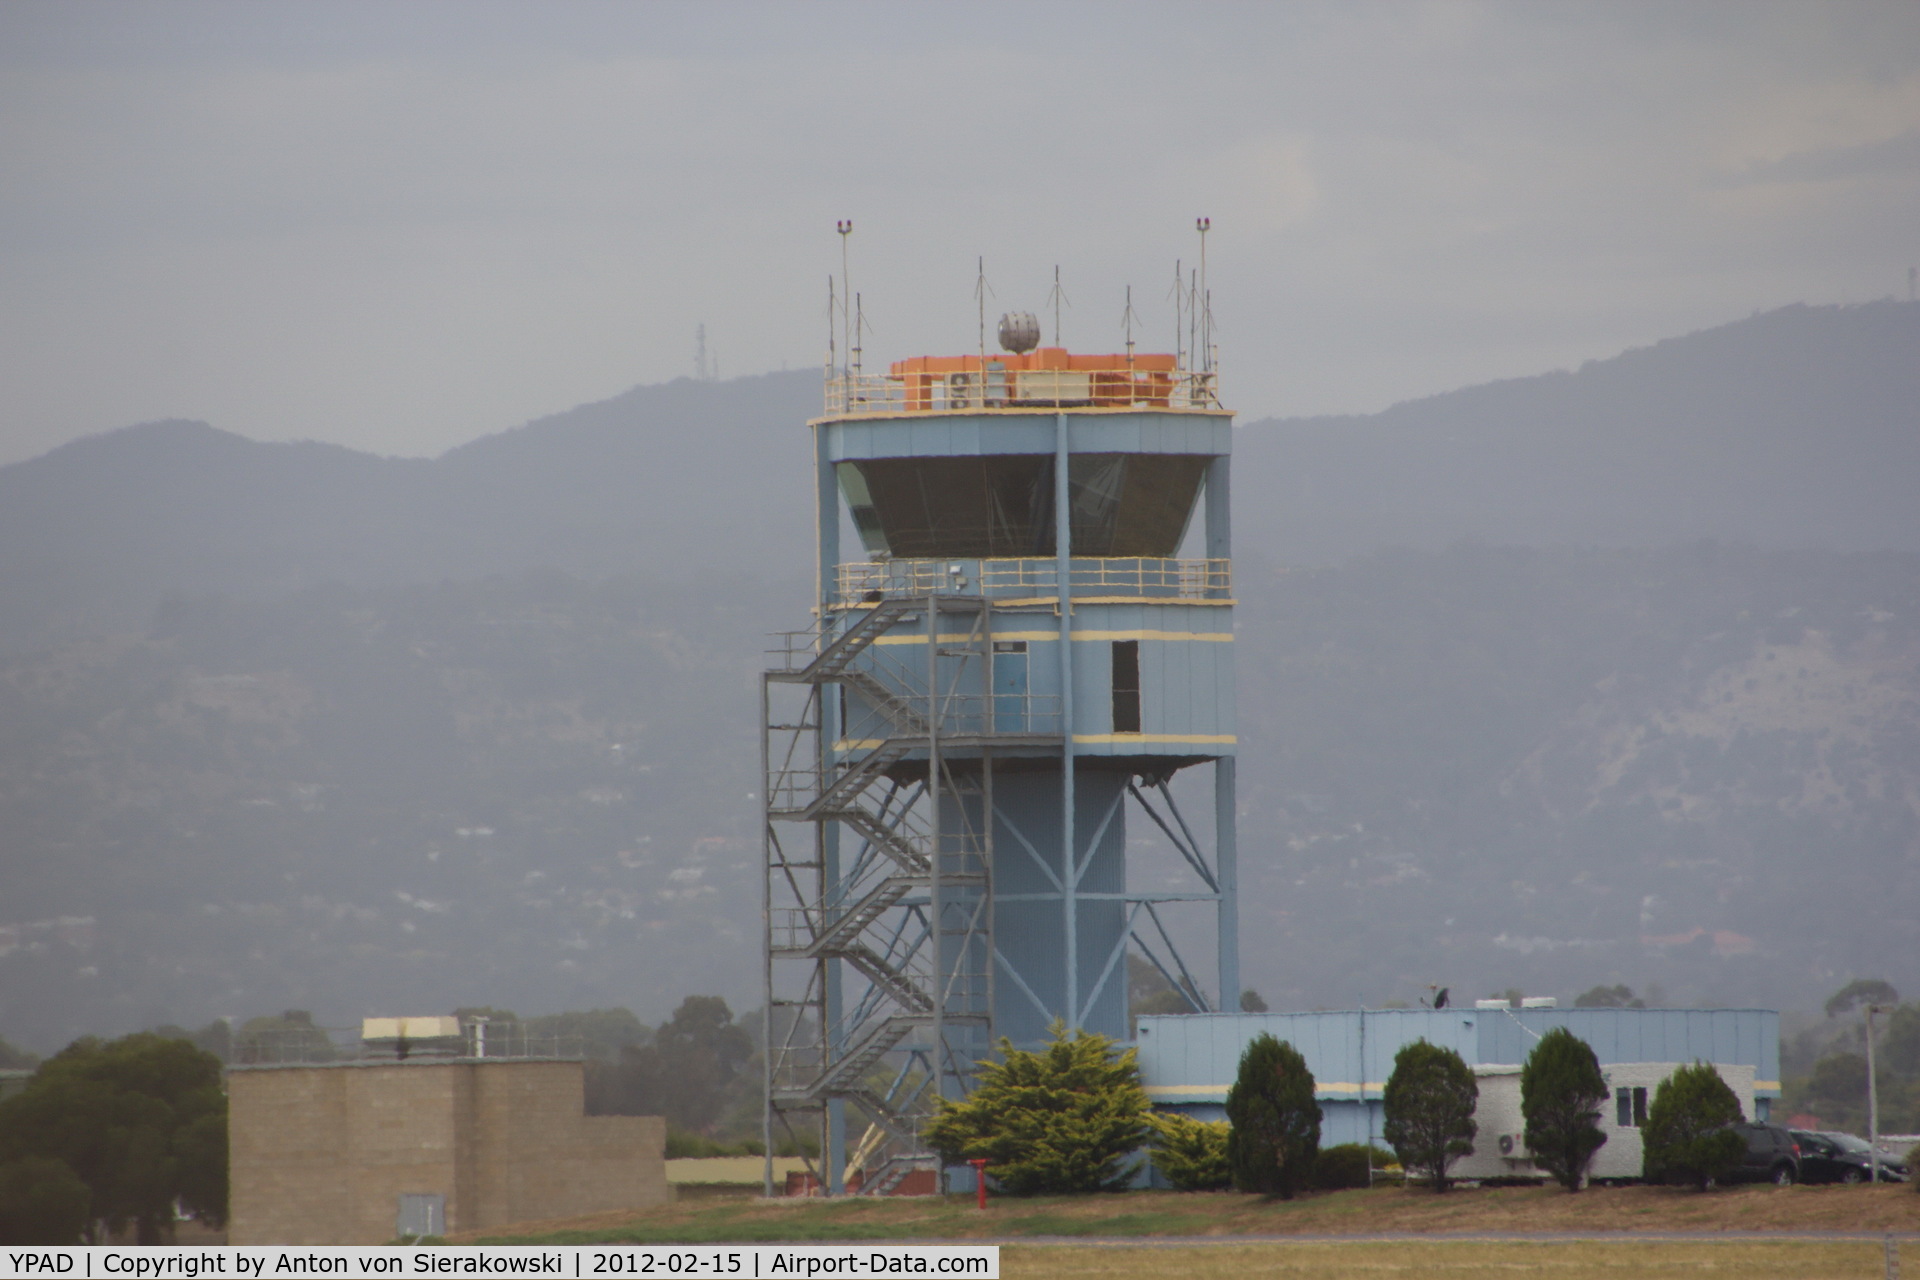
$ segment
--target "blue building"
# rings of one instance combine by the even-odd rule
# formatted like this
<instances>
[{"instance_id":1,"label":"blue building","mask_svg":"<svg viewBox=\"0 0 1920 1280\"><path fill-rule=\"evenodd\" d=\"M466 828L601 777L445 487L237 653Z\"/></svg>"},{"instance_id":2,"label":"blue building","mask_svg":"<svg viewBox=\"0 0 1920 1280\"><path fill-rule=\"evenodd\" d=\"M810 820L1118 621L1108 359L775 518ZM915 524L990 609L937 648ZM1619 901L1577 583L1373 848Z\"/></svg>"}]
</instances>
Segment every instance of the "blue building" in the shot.
<instances>
[{"instance_id":1,"label":"blue building","mask_svg":"<svg viewBox=\"0 0 1920 1280\"><path fill-rule=\"evenodd\" d=\"M1710 1062L1753 1067L1757 1119L1765 1119L1780 1090L1778 1012L1758 1009L1443 1008L1140 1017L1137 1046L1143 1080L1152 1103L1206 1120L1225 1119L1225 1100L1247 1043L1263 1032L1294 1045L1312 1071L1322 1112L1322 1145L1379 1140L1384 1122L1381 1097L1399 1049L1420 1039L1455 1050L1470 1066L1522 1063L1539 1035L1563 1026L1590 1045L1601 1064Z\"/></svg>"}]
</instances>

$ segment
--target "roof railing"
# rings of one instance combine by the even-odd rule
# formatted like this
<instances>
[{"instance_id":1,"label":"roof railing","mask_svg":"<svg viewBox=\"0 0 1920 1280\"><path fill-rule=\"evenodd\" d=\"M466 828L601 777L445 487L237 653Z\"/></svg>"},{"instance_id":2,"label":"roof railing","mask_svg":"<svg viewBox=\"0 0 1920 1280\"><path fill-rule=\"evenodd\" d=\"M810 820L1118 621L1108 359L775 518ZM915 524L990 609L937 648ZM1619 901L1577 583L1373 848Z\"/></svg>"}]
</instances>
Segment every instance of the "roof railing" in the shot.
<instances>
[{"instance_id":1,"label":"roof railing","mask_svg":"<svg viewBox=\"0 0 1920 1280\"><path fill-rule=\"evenodd\" d=\"M1177 369L1007 369L990 360L984 370L868 374L842 370L827 377L825 385L825 413L830 416L1074 408L1119 409L1220 410L1216 373Z\"/></svg>"}]
</instances>

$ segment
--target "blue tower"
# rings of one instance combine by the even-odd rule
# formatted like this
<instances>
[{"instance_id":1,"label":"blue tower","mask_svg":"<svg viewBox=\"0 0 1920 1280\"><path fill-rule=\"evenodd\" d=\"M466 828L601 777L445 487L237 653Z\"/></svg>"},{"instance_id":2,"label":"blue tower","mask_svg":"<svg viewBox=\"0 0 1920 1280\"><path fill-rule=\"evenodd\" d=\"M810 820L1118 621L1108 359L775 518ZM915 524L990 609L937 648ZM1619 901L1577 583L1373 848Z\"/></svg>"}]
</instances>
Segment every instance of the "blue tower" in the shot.
<instances>
[{"instance_id":1,"label":"blue tower","mask_svg":"<svg viewBox=\"0 0 1920 1280\"><path fill-rule=\"evenodd\" d=\"M1149 959L1197 1010L1238 1000L1233 623L1229 505L1232 416L1218 404L1210 356L1193 369L1181 354L1080 355L1038 344L1038 324L1019 312L1000 322L1002 352L899 360L882 376L829 365L825 415L813 421L818 569L816 625L784 636L763 679L768 1149L814 1135L823 1154L815 1174L828 1193L936 1188L942 1175L917 1135L935 1096L961 1096L1001 1036L1025 1048L1043 1043L1053 1022L1128 1039L1128 950ZM1127 883L1128 820L1162 832L1191 874L1191 887L1137 892ZM1163 915L1175 904L1210 904L1217 947L1211 996L1181 957ZM1181 769L1212 771L1212 821L1188 822L1167 784Z\"/></svg>"}]
</instances>

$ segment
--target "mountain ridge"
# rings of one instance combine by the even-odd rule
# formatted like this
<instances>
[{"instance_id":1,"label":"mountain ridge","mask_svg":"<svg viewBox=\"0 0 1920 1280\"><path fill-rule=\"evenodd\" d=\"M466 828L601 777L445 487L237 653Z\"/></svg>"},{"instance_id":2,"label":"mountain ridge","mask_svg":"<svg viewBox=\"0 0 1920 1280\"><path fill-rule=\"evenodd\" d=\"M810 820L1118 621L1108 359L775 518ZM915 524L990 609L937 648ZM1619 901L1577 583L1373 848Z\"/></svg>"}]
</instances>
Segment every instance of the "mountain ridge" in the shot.
<instances>
[{"instance_id":1,"label":"mountain ridge","mask_svg":"<svg viewBox=\"0 0 1920 1280\"><path fill-rule=\"evenodd\" d=\"M1558 371L1440 393L1370 415L1266 420L1246 425L1237 443L1236 477L1251 469L1276 496L1238 521L1237 538L1286 548L1293 562L1324 563L1389 544L1436 548L1464 539L1500 544L1649 546L1712 538L1774 546L1829 546L1839 550L1920 549L1920 523L1905 496L1920 479L1920 303L1881 302L1850 307L1787 307Z\"/></svg>"},{"instance_id":2,"label":"mountain ridge","mask_svg":"<svg viewBox=\"0 0 1920 1280\"><path fill-rule=\"evenodd\" d=\"M72 1034L305 1007L330 1017L487 1003L533 1010L625 1004L655 1021L687 990L757 1000L755 683L765 632L804 620L811 590L811 456L802 422L819 411L816 373L646 387L482 438L434 459L385 459L327 444L267 444L177 420L90 438L0 472L0 1034L50 1050ZM1431 981L1570 994L1596 983L1658 981L1686 1000L1809 1000L1869 968L1906 987L1920 942L1908 904L1920 886L1920 551L1906 523L1853 519L1887 488L1911 490L1908 343L1917 310L1901 306L1763 316L1607 362L1349 420L1252 423L1236 439L1244 972L1276 1007L1412 998ZM1846 520L1896 550L1795 550ZM1568 516L1610 515L1619 548L1579 549ZM1843 436L1847 466L1808 489L1795 470ZM1625 388L1566 411L1557 452L1540 415L1600 382ZM1657 394L1689 360L1718 370L1687 395ZM1873 388L1820 417L1823 389L1872 378ZM1797 364L1767 354L1810 327L1825 334ZM1145 887L1173 866L1130 848L1130 876ZM1761 457L1727 478L1728 441ZM1694 510L1701 475L1722 495Z\"/></svg>"},{"instance_id":3,"label":"mountain ridge","mask_svg":"<svg viewBox=\"0 0 1920 1280\"><path fill-rule=\"evenodd\" d=\"M203 424L170 419L86 437L0 471L0 652L141 626L169 593L260 594L336 581L351 587L465 578L546 566L581 575L629 574L676 582L711 574L778 583L808 578L811 562L792 534L811 525L806 420L819 412L817 373L808 369L710 383L686 379L642 387L474 439L431 459L382 457L331 444L258 442ZM1401 403L1374 415L1254 420L1236 432L1237 553L1279 563L1328 564L1387 545L1441 548L1463 539L1500 545L1664 545L1709 538L1760 545L1920 550L1920 524L1906 495L1920 489L1920 304L1884 302L1848 307L1787 307L1544 374L1469 387Z\"/></svg>"}]
</instances>

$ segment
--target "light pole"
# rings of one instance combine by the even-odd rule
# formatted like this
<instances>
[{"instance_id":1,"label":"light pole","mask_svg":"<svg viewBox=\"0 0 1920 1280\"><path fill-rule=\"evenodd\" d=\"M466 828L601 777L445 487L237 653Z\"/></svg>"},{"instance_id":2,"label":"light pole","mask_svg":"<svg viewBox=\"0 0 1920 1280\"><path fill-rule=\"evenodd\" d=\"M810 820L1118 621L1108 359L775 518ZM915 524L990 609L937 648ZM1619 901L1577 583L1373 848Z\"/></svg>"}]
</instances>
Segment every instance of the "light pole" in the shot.
<instances>
[{"instance_id":1,"label":"light pole","mask_svg":"<svg viewBox=\"0 0 1920 1280\"><path fill-rule=\"evenodd\" d=\"M1880 1155L1878 1147L1877 1090L1874 1049L1874 1017L1876 1013L1889 1010L1891 1006L1876 1005L1869 1003L1866 1007L1866 1045L1869 1142L1870 1146L1870 1183L1877 1184L1880 1177Z\"/></svg>"}]
</instances>

